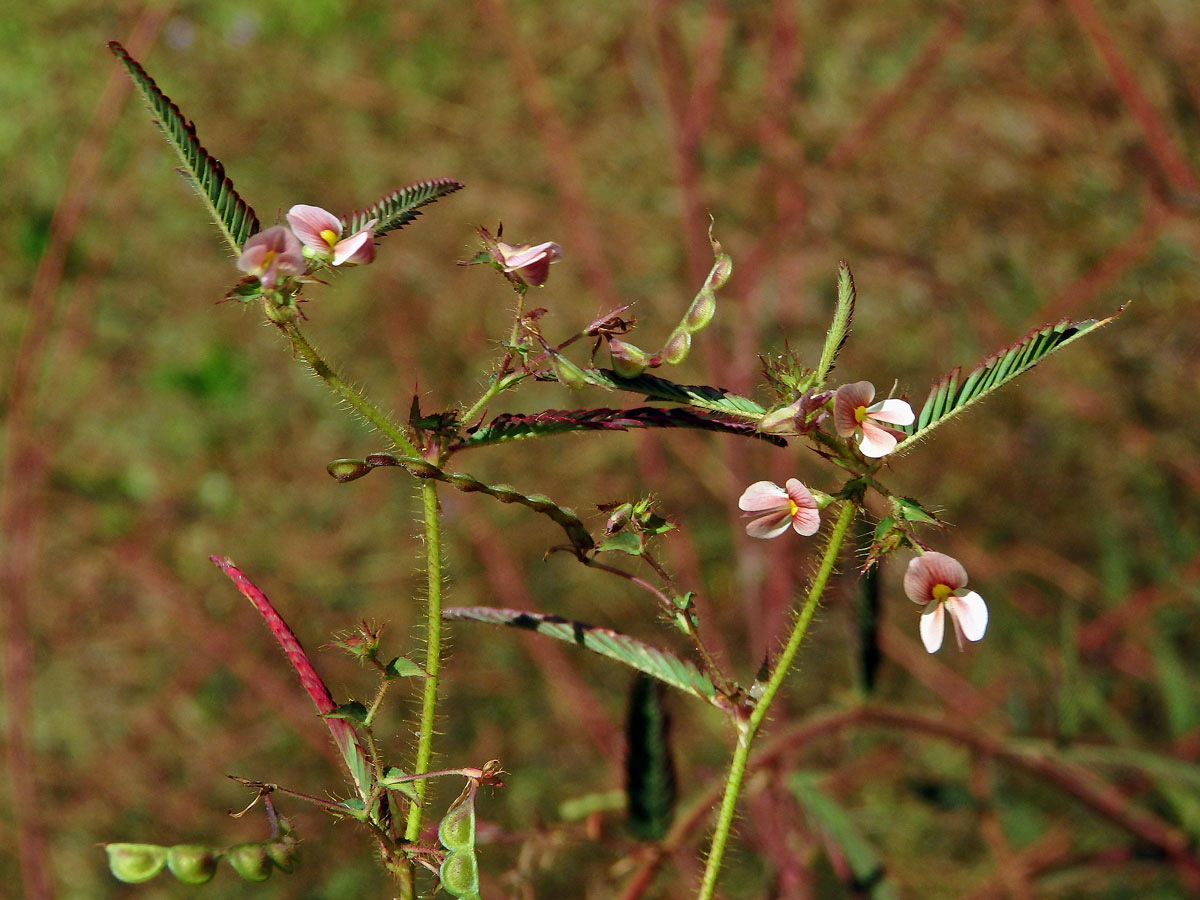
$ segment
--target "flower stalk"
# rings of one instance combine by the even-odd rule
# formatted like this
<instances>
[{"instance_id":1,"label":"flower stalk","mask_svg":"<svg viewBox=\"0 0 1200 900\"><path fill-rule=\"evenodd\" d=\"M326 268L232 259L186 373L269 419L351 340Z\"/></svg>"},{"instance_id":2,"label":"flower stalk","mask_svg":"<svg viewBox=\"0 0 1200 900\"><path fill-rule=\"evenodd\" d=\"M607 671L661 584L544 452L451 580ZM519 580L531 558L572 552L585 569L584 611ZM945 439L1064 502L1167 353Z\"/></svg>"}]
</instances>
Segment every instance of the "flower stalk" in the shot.
<instances>
[{"instance_id":1,"label":"flower stalk","mask_svg":"<svg viewBox=\"0 0 1200 900\"><path fill-rule=\"evenodd\" d=\"M709 900L713 897L725 850L733 823L736 806L743 784L752 743L788 673L810 625L855 515L854 503L843 502L817 572L810 586L806 599L795 620L790 636L772 671L761 696L749 717L738 725L738 735L714 832L697 900Z\"/></svg>"}]
</instances>

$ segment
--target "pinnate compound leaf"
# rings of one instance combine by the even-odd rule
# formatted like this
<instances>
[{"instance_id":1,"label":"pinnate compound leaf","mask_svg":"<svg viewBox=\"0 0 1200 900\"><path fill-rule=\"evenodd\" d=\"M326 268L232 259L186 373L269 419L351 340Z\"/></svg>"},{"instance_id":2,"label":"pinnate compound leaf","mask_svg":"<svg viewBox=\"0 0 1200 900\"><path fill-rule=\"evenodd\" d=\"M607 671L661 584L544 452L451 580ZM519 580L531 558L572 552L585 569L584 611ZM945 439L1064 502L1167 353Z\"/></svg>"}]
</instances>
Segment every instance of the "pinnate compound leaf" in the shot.
<instances>
[{"instance_id":1,"label":"pinnate compound leaf","mask_svg":"<svg viewBox=\"0 0 1200 900\"><path fill-rule=\"evenodd\" d=\"M683 385L649 374L643 374L633 378L625 378L608 369L592 369L587 371L590 382L600 386L644 394L646 399L679 403L756 422L765 414L765 409L753 400L734 394L723 388L701 385Z\"/></svg>"},{"instance_id":2,"label":"pinnate compound leaf","mask_svg":"<svg viewBox=\"0 0 1200 900\"><path fill-rule=\"evenodd\" d=\"M1053 352L1112 321L1121 311L1116 314L1100 320L1062 321L1039 328L1015 343L991 355L964 377L959 366L932 385L928 398L917 414L915 424L898 429L910 435L898 444L896 453L908 448L939 425L959 414L981 399L1030 369Z\"/></svg>"},{"instance_id":3,"label":"pinnate compound leaf","mask_svg":"<svg viewBox=\"0 0 1200 900\"><path fill-rule=\"evenodd\" d=\"M745 419L732 419L713 412L675 408L640 407L620 410L605 408L574 410L552 409L533 414L501 414L487 424L473 429L467 438L454 447L459 449L517 439L580 431L605 430L626 430L630 428L689 428L738 434L786 446L784 439L757 431L753 423Z\"/></svg>"},{"instance_id":4,"label":"pinnate compound leaf","mask_svg":"<svg viewBox=\"0 0 1200 900\"><path fill-rule=\"evenodd\" d=\"M238 253L247 239L261 228L254 210L238 194L220 162L211 156L199 142L194 123L185 118L177 105L160 90L155 82L119 42L111 41L107 46L120 61L149 105L152 115L183 164L181 171L205 203L231 249Z\"/></svg>"},{"instance_id":5,"label":"pinnate compound leaf","mask_svg":"<svg viewBox=\"0 0 1200 900\"><path fill-rule=\"evenodd\" d=\"M723 706L723 701L710 678L693 664L673 654L618 632L553 615L490 607L457 607L444 609L442 615L446 620L470 620L526 629L566 642L578 645L658 679L664 683L718 706Z\"/></svg>"},{"instance_id":6,"label":"pinnate compound leaf","mask_svg":"<svg viewBox=\"0 0 1200 900\"><path fill-rule=\"evenodd\" d=\"M379 235L402 228L420 215L420 208L465 187L464 183L448 178L438 178L417 183L386 194L370 206L341 217L345 233L355 233L371 220L377 220L373 230L375 234Z\"/></svg>"},{"instance_id":7,"label":"pinnate compound leaf","mask_svg":"<svg viewBox=\"0 0 1200 900\"><path fill-rule=\"evenodd\" d=\"M665 837L672 823L676 797L676 776L671 752L670 721L665 705L663 685L640 672L631 688L626 730L627 744L626 767L627 823L631 832L642 840L657 841Z\"/></svg>"}]
</instances>

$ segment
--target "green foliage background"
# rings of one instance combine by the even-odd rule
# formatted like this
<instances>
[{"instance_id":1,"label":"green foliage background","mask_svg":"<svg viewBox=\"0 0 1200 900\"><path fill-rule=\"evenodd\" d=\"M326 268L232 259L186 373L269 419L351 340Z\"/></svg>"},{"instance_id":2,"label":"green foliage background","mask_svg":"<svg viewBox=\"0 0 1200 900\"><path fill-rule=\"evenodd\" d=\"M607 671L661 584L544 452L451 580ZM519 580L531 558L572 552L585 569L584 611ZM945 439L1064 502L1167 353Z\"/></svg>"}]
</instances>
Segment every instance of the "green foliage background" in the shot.
<instances>
[{"instance_id":1,"label":"green foliage background","mask_svg":"<svg viewBox=\"0 0 1200 900\"><path fill-rule=\"evenodd\" d=\"M342 788L332 746L263 627L205 557L228 554L264 588L310 649L362 618L387 622L396 652L412 650L419 586L413 486L394 470L341 486L324 474L327 460L387 449L339 411L252 307L214 306L237 274L137 101L95 114L118 69L103 43L122 39L179 105L266 223L295 202L347 211L407 182L448 175L469 185L381 244L378 262L311 291L309 336L382 404L405 411L415 390L427 412L473 397L506 329L511 293L488 272L454 265L474 252L472 225L503 223L511 240L559 240L567 254L537 298L548 334L566 335L607 308L633 300L643 335L666 335L710 265L708 213L736 269L679 380L757 391L760 353L819 352L839 257L851 262L860 294L855 329L837 374L924 399L929 382L1053 319L1128 312L895 463L894 486L941 508L955 529L930 539L963 561L993 612L988 638L965 654L924 655L896 564L883 572L878 701L962 721L999 736L1147 752L1188 764L1167 778L1143 767L1092 763L1138 803L1200 837L1194 763L1200 755L1197 667L1198 459L1200 10L1188 2L609 3L433 2L92 3L57 0L0 16L1 337L6 372L30 365L28 382L6 386L5 735L29 740L38 793L0 793L0 880L18 885L17 836L31 817L43 827L42 865L57 897L191 897L168 877L133 889L110 880L98 840L230 843L261 838L261 823L224 816L247 799L225 772L319 793ZM628 838L612 817L602 846L585 841L578 824L554 832L561 801L619 787L627 671L531 637L460 623L452 628L440 759L459 766L500 758L512 775L504 791L480 797L484 867L484 896L615 896L624 874L611 868ZM821 780L883 859L900 896L955 897L1007 883L1008 859L1063 840L1054 862L1030 877L1038 897L1187 897L1168 863L1129 857L1105 868L1090 853L1138 850L1129 837L1031 777L902 730L873 729L817 738L788 759ZM835 486L815 458L718 435L675 432L573 437L475 451L461 463L481 479L545 492L602 524L594 505L654 490L683 527L667 551L735 671L748 681L786 622L788 604L811 567L811 543L745 539L734 501L749 481L797 476L823 490ZM555 527L526 511L446 492L450 603L511 605L574 617L660 641L647 600L561 556L541 560ZM727 896L845 897L816 829L780 788L749 798L724 884ZM219 874L221 896L268 898L384 897L388 889L352 827L291 807L303 843L300 872L257 887ZM820 617L776 725L856 696L855 578L850 564ZM711 709L670 696L683 802L721 775L731 738ZM334 694L365 696L371 684L347 659L318 654ZM613 401L543 386L519 394L510 410ZM14 709L13 652L32 648L31 710ZM687 897L696 872L683 860L654 886L656 897ZM396 704L383 731L404 748L413 708ZM1115 69L1097 49L1111 45L1128 70ZM451 801L458 786L435 792L434 811Z\"/></svg>"}]
</instances>

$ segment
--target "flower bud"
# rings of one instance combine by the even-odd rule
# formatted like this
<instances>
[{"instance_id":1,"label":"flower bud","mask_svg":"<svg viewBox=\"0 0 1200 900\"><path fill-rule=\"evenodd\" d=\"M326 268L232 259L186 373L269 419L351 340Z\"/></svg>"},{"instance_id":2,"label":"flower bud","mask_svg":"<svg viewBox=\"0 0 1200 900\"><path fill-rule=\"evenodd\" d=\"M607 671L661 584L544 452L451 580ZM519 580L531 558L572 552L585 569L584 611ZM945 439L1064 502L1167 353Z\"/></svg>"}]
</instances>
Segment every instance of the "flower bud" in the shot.
<instances>
[{"instance_id":1,"label":"flower bud","mask_svg":"<svg viewBox=\"0 0 1200 900\"><path fill-rule=\"evenodd\" d=\"M611 337L608 342L614 371L622 378L635 378L643 373L648 366L649 361L646 353L639 348L629 343Z\"/></svg>"},{"instance_id":2,"label":"flower bud","mask_svg":"<svg viewBox=\"0 0 1200 900\"><path fill-rule=\"evenodd\" d=\"M176 879L183 883L194 885L204 884L212 878L216 871L218 858L217 854L212 848L201 845L177 845L169 848L167 856L167 866Z\"/></svg>"},{"instance_id":3,"label":"flower bud","mask_svg":"<svg viewBox=\"0 0 1200 900\"><path fill-rule=\"evenodd\" d=\"M226 857L239 876L248 881L257 882L265 881L270 875L273 863L267 849L263 843L244 843L229 848L226 852Z\"/></svg>"},{"instance_id":4,"label":"flower bud","mask_svg":"<svg viewBox=\"0 0 1200 900\"><path fill-rule=\"evenodd\" d=\"M111 843L104 846L108 856L110 872L119 880L128 883L141 883L155 877L167 863L168 851L166 847L147 844L119 843Z\"/></svg>"}]
</instances>

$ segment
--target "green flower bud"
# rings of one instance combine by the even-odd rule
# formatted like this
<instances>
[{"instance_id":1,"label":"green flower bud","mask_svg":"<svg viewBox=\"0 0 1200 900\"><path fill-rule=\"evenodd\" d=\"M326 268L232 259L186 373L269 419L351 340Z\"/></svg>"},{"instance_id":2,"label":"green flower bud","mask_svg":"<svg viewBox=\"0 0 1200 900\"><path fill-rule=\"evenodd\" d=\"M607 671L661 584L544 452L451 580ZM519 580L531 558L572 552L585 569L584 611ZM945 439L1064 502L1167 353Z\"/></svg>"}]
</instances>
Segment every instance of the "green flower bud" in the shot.
<instances>
[{"instance_id":1,"label":"green flower bud","mask_svg":"<svg viewBox=\"0 0 1200 900\"><path fill-rule=\"evenodd\" d=\"M239 876L248 881L257 882L265 881L270 875L273 863L264 843L244 843L229 848L226 852L226 857Z\"/></svg>"},{"instance_id":2,"label":"green flower bud","mask_svg":"<svg viewBox=\"0 0 1200 900\"><path fill-rule=\"evenodd\" d=\"M177 845L169 848L167 856L167 866L176 879L183 883L195 885L203 884L210 880L216 872L218 855L212 848L201 845Z\"/></svg>"},{"instance_id":3,"label":"green flower bud","mask_svg":"<svg viewBox=\"0 0 1200 900\"><path fill-rule=\"evenodd\" d=\"M168 851L166 847L147 844L119 843L105 844L111 873L119 880L128 883L141 883L155 877L167 863Z\"/></svg>"}]
</instances>

